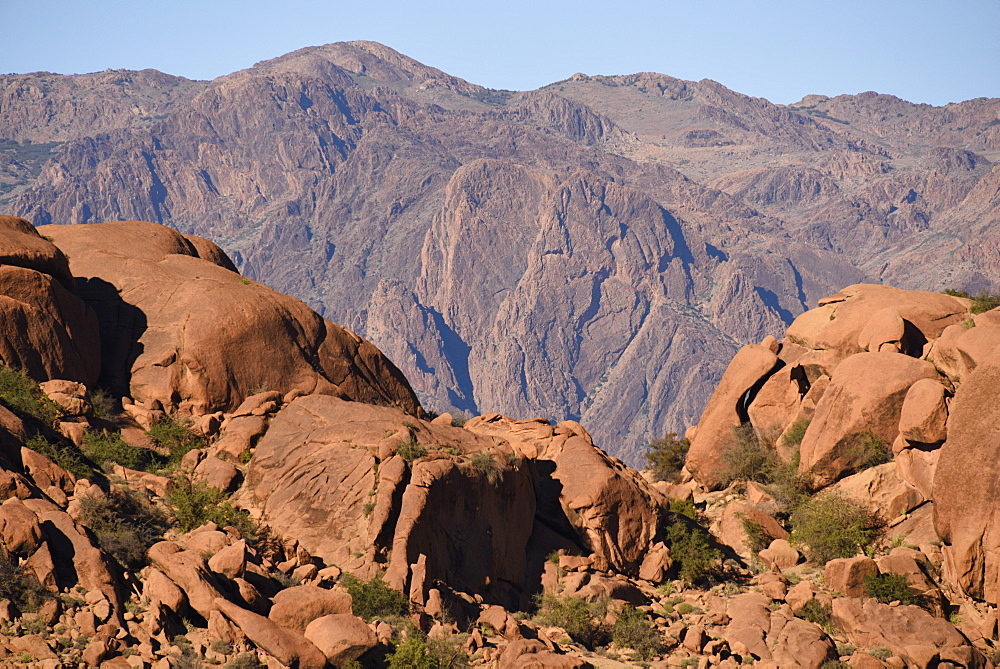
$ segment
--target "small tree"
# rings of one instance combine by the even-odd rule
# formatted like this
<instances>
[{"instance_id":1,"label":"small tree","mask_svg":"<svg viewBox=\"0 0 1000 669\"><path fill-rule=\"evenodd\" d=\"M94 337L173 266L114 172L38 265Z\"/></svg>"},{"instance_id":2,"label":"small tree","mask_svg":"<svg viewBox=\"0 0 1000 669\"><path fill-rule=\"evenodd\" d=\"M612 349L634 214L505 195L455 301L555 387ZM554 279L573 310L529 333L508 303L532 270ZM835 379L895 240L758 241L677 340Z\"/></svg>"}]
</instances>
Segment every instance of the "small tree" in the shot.
<instances>
[{"instance_id":1,"label":"small tree","mask_svg":"<svg viewBox=\"0 0 1000 669\"><path fill-rule=\"evenodd\" d=\"M651 472L655 481L662 481L677 482L681 471L685 464L687 453L690 447L690 441L685 438L679 438L675 432L669 432L666 437L652 441L647 448L646 457L648 464L648 468Z\"/></svg>"},{"instance_id":2,"label":"small tree","mask_svg":"<svg viewBox=\"0 0 1000 669\"><path fill-rule=\"evenodd\" d=\"M884 523L880 517L861 503L834 492L824 492L804 502L791 516L792 531L791 540L806 547L811 559L822 564L836 558L853 557L879 538L884 528Z\"/></svg>"}]
</instances>

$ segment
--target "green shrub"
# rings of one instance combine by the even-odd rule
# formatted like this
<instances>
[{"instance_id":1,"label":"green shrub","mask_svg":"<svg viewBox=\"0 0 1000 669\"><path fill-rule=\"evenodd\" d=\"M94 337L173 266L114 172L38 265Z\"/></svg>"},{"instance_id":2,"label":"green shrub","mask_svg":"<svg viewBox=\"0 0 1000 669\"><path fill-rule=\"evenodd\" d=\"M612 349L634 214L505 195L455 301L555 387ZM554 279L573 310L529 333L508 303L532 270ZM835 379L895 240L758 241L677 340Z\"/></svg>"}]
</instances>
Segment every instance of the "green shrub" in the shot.
<instances>
[{"instance_id":1,"label":"green shrub","mask_svg":"<svg viewBox=\"0 0 1000 669\"><path fill-rule=\"evenodd\" d=\"M626 605L618 615L614 624L611 629L611 639L619 647L634 649L642 660L648 660L660 654L663 650L663 644L655 626L648 618L645 613L631 606Z\"/></svg>"},{"instance_id":2,"label":"green shrub","mask_svg":"<svg viewBox=\"0 0 1000 669\"><path fill-rule=\"evenodd\" d=\"M85 495L79 498L81 523L93 532L100 547L129 571L137 571L146 565L146 549L161 538L168 527L164 514L134 492L123 488L113 488L106 496Z\"/></svg>"},{"instance_id":3,"label":"green shrub","mask_svg":"<svg viewBox=\"0 0 1000 669\"><path fill-rule=\"evenodd\" d=\"M491 453L487 452L477 452L470 455L470 463L474 469L488 481L491 485L495 485L500 479L501 474L500 469L495 459Z\"/></svg>"},{"instance_id":4,"label":"green shrub","mask_svg":"<svg viewBox=\"0 0 1000 669\"><path fill-rule=\"evenodd\" d=\"M781 463L776 454L770 446L759 439L752 425L748 423L733 429L731 439L722 452L723 470L721 477L726 485L736 481L754 481L767 484L771 482L773 470Z\"/></svg>"},{"instance_id":5,"label":"green shrub","mask_svg":"<svg viewBox=\"0 0 1000 669\"><path fill-rule=\"evenodd\" d=\"M986 293L982 293L976 296L970 295L967 291L963 290L945 289L944 293L950 295L964 298L972 300L972 304L970 308L971 313L976 314L982 313L1000 307L1000 295Z\"/></svg>"},{"instance_id":6,"label":"green shrub","mask_svg":"<svg viewBox=\"0 0 1000 669\"><path fill-rule=\"evenodd\" d=\"M355 615L369 622L377 618L390 618L404 616L409 612L410 606L408 598L400 592L388 586L379 576L367 581L363 581L349 573L344 573L340 580L340 584L345 587L352 597L352 610Z\"/></svg>"},{"instance_id":7,"label":"green shrub","mask_svg":"<svg viewBox=\"0 0 1000 669\"><path fill-rule=\"evenodd\" d=\"M538 611L534 619L539 624L564 628L571 639L591 650L609 643L610 631L603 621L607 611L605 602L589 603L581 599L568 596L559 596L544 593L538 601L539 605Z\"/></svg>"},{"instance_id":8,"label":"green shrub","mask_svg":"<svg viewBox=\"0 0 1000 669\"><path fill-rule=\"evenodd\" d=\"M891 650L887 647L883 647L879 646L868 650L868 654L874 657L879 660L884 661L889 659L893 654Z\"/></svg>"},{"instance_id":9,"label":"green shrub","mask_svg":"<svg viewBox=\"0 0 1000 669\"><path fill-rule=\"evenodd\" d=\"M690 584L702 584L714 575L723 556L722 552L713 545L708 531L696 523L681 517L675 517L675 521L667 527L667 538L670 544L670 554L675 563L679 565L678 574L681 579Z\"/></svg>"},{"instance_id":10,"label":"green shrub","mask_svg":"<svg viewBox=\"0 0 1000 669\"><path fill-rule=\"evenodd\" d=\"M756 556L761 551L768 548L773 538L762 525L742 515L741 519L746 539L746 544L752 556Z\"/></svg>"},{"instance_id":11,"label":"green shrub","mask_svg":"<svg viewBox=\"0 0 1000 669\"><path fill-rule=\"evenodd\" d=\"M89 391L89 397L92 408L92 415L96 418L109 421L114 420L119 412L116 401L113 396L103 389L98 388Z\"/></svg>"},{"instance_id":12,"label":"green shrub","mask_svg":"<svg viewBox=\"0 0 1000 669\"><path fill-rule=\"evenodd\" d=\"M49 458L58 465L78 478L93 478L96 472L85 460L83 456L76 447L69 442L56 444L51 443L44 436L37 435L28 439L24 445L28 448Z\"/></svg>"},{"instance_id":13,"label":"green shrub","mask_svg":"<svg viewBox=\"0 0 1000 669\"><path fill-rule=\"evenodd\" d=\"M206 445L204 439L191 432L188 428L169 417L165 416L153 425L147 433L161 450L167 452L167 465L173 467L178 465L185 454L196 448L202 448Z\"/></svg>"},{"instance_id":14,"label":"green shrub","mask_svg":"<svg viewBox=\"0 0 1000 669\"><path fill-rule=\"evenodd\" d=\"M0 552L0 599L9 599L21 613L38 611L43 602L53 596L41 584L34 575L6 557L4 552Z\"/></svg>"},{"instance_id":15,"label":"green shrub","mask_svg":"<svg viewBox=\"0 0 1000 669\"><path fill-rule=\"evenodd\" d=\"M699 608L686 601L682 601L677 603L675 609L680 615L686 615L697 612L702 612Z\"/></svg>"},{"instance_id":16,"label":"green shrub","mask_svg":"<svg viewBox=\"0 0 1000 669\"><path fill-rule=\"evenodd\" d=\"M256 539L258 528L248 512L235 508L227 499L227 495L221 491L202 482L195 482L184 476L174 477L174 486L167 496L167 503L172 508L175 521L182 532L188 532L211 521L222 527L233 526L251 543Z\"/></svg>"},{"instance_id":17,"label":"green shrub","mask_svg":"<svg viewBox=\"0 0 1000 669\"><path fill-rule=\"evenodd\" d=\"M111 463L116 463L129 469L147 471L158 459L156 454L146 449L134 447L126 443L117 432L87 430L84 435L84 452L88 458L105 468Z\"/></svg>"},{"instance_id":18,"label":"green shrub","mask_svg":"<svg viewBox=\"0 0 1000 669\"><path fill-rule=\"evenodd\" d=\"M393 653L387 656L389 669L438 669L430 656L425 638L414 629L402 643L398 644Z\"/></svg>"},{"instance_id":19,"label":"green shrub","mask_svg":"<svg viewBox=\"0 0 1000 669\"><path fill-rule=\"evenodd\" d=\"M698 511L693 501L689 499L671 499L669 502L669 509L671 512L679 514L691 519L697 521L698 517Z\"/></svg>"},{"instance_id":20,"label":"green shrub","mask_svg":"<svg viewBox=\"0 0 1000 669\"><path fill-rule=\"evenodd\" d=\"M410 434L408 438L397 447L396 453L402 457L407 461L411 462L427 454L426 448L418 443L415 436Z\"/></svg>"},{"instance_id":21,"label":"green shrub","mask_svg":"<svg viewBox=\"0 0 1000 669\"><path fill-rule=\"evenodd\" d=\"M848 656L852 655L856 652L857 648L853 644L847 643L838 643L836 647L836 651L838 656Z\"/></svg>"},{"instance_id":22,"label":"green shrub","mask_svg":"<svg viewBox=\"0 0 1000 669\"><path fill-rule=\"evenodd\" d=\"M774 498L778 505L780 513L784 516L790 515L812 495L810 476L798 473L798 463L794 460L790 463L777 463L770 473L771 482L766 488L767 492Z\"/></svg>"},{"instance_id":23,"label":"green shrub","mask_svg":"<svg viewBox=\"0 0 1000 669\"><path fill-rule=\"evenodd\" d=\"M676 433L670 432L666 437L652 441L647 448L645 455L648 464L648 468L652 474L654 481L678 482L681 471L685 464L690 442L685 438L679 438Z\"/></svg>"},{"instance_id":24,"label":"green shrub","mask_svg":"<svg viewBox=\"0 0 1000 669\"><path fill-rule=\"evenodd\" d=\"M431 660L434 666L443 669L462 669L469 666L469 660L461 644L468 635L452 635L445 637L428 638L426 641L427 655Z\"/></svg>"},{"instance_id":25,"label":"green shrub","mask_svg":"<svg viewBox=\"0 0 1000 669\"><path fill-rule=\"evenodd\" d=\"M825 605L815 598L809 600L802 608L800 612L801 617L822 627L826 630L830 631L831 621L832 609L829 605Z\"/></svg>"},{"instance_id":26,"label":"green shrub","mask_svg":"<svg viewBox=\"0 0 1000 669\"><path fill-rule=\"evenodd\" d=\"M889 572L875 575L864 575L864 587L865 595L885 604L897 601L905 605L922 605L922 597L911 586L908 579L905 575Z\"/></svg>"},{"instance_id":27,"label":"green shrub","mask_svg":"<svg viewBox=\"0 0 1000 669\"><path fill-rule=\"evenodd\" d=\"M35 419L46 425L52 425L59 414L59 407L42 392L37 383L24 374L0 364L0 402L16 413L23 417L27 416Z\"/></svg>"},{"instance_id":28,"label":"green shrub","mask_svg":"<svg viewBox=\"0 0 1000 669\"><path fill-rule=\"evenodd\" d=\"M893 456L891 448L881 437L869 431L866 431L859 436L854 446L848 449L848 455L855 470L860 471L876 466L892 462Z\"/></svg>"},{"instance_id":29,"label":"green shrub","mask_svg":"<svg viewBox=\"0 0 1000 669\"><path fill-rule=\"evenodd\" d=\"M823 565L831 559L853 557L879 538L884 528L882 520L864 505L837 493L827 492L818 495L803 503L791 516L792 541L806 547L811 559Z\"/></svg>"},{"instance_id":30,"label":"green shrub","mask_svg":"<svg viewBox=\"0 0 1000 669\"><path fill-rule=\"evenodd\" d=\"M787 429L782 437L782 442L784 446L791 448L800 445L811 422L811 418L805 418L791 424Z\"/></svg>"}]
</instances>

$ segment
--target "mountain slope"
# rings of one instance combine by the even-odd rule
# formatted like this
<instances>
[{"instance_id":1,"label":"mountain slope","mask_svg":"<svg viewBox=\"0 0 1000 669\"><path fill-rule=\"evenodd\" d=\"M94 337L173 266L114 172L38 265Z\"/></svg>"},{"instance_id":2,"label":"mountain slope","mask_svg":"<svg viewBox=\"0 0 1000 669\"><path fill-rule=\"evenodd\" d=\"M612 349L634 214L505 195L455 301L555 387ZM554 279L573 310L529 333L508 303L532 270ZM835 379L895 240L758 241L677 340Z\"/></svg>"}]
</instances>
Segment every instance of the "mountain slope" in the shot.
<instances>
[{"instance_id":1,"label":"mountain slope","mask_svg":"<svg viewBox=\"0 0 1000 669\"><path fill-rule=\"evenodd\" d=\"M12 173L0 205L39 224L141 219L218 240L245 274L304 300L325 316L368 337L399 364L428 409L532 414L583 420L602 445L634 463L648 440L693 423L735 349L781 331L794 316L843 285L893 276L905 287L990 287L997 254L975 242L993 228L987 183L996 153L989 133L953 132L942 146L924 146L943 114L914 105L924 129L914 144L871 120L883 98L856 97L848 124L831 121L846 103L837 98L788 108L740 95L713 82L685 82L660 75L572 78L533 92L492 91L418 63L380 44L356 42L306 48L206 83L167 78L154 89L177 90L157 97L138 84L115 87L119 107L155 97L154 121L126 121L120 113L101 125L43 114L72 91L98 85L92 80L44 74L0 77L0 85L39 88L39 99L18 98L22 117L0 117L0 133L24 153L27 124L33 142L58 142ZM947 117L985 119L998 108L997 101L973 101ZM934 256L941 235L948 235L952 257ZM116 75L139 82L155 77L147 72Z\"/></svg>"}]
</instances>

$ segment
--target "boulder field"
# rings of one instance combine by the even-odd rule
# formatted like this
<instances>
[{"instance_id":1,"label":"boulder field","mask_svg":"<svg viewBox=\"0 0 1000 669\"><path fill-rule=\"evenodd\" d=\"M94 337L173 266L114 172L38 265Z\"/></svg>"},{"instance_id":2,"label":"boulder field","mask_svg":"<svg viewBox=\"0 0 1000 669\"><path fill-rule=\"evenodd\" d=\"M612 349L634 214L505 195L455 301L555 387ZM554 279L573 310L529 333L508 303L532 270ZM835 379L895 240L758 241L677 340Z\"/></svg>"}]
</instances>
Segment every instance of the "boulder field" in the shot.
<instances>
[{"instance_id":1,"label":"boulder field","mask_svg":"<svg viewBox=\"0 0 1000 669\"><path fill-rule=\"evenodd\" d=\"M996 608L1000 601L1000 535L997 530L997 488L1000 476L994 463L1000 450L1000 404L996 401L1000 375L1000 309L977 311L969 298L875 285L854 285L820 301L819 306L797 317L780 343L771 338L738 351L697 425L687 431L692 443L685 468L699 485L716 490L728 483L726 452L738 440L738 430L748 428L786 462L797 463L798 474L809 479L814 489L828 489L861 499L897 527L936 545L943 586L959 599L967 598L982 607L995 639ZM866 448L883 450L884 464L865 463Z\"/></svg>"},{"instance_id":2,"label":"boulder field","mask_svg":"<svg viewBox=\"0 0 1000 669\"><path fill-rule=\"evenodd\" d=\"M768 339L738 352L695 428L685 466L674 482L636 471L602 450L580 423L488 414L467 418L425 413L399 369L371 344L291 298L241 276L214 243L145 221L34 228L22 219L0 218L0 665L141 667L230 666L739 667L988 667L996 657L999 536L995 529L996 378L1000 372L1000 311L972 314L969 299L865 285L847 287L795 321L783 340ZM754 434L814 487L861 500L886 517L903 541L821 564L785 528L771 489L750 479L730 484L728 450L735 431ZM869 597L865 576L901 576L921 595L918 604ZM886 463L862 463L860 443L884 447Z\"/></svg>"}]
</instances>

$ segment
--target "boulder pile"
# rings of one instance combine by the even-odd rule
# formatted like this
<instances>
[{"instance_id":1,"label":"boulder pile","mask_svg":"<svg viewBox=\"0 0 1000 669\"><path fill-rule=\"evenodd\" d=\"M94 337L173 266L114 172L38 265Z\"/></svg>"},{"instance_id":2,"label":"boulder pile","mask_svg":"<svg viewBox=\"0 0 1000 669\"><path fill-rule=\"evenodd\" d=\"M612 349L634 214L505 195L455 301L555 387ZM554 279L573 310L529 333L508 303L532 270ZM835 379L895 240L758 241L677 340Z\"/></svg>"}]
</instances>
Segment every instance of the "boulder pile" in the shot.
<instances>
[{"instance_id":1,"label":"boulder pile","mask_svg":"<svg viewBox=\"0 0 1000 669\"><path fill-rule=\"evenodd\" d=\"M493 413L469 418L426 414L399 371L372 344L325 320L297 301L242 278L215 244L145 222L35 229L22 219L0 218L0 289L0 537L0 664L167 668L203 662L231 666L318 667L445 666L524 667L706 666L821 667L842 666L987 667L996 648L998 548L991 456L997 441L995 390L1000 372L999 312L973 313L968 298L853 285L796 320L782 342L770 338L737 354L691 437L685 468L670 482L635 471L599 448L585 428L575 421L519 420ZM774 481L733 474L729 449L738 440L765 448L804 488L858 501L890 526L900 541L871 545L868 552L822 560L797 533ZM899 600L872 593L872 584L902 588Z\"/></svg>"}]
</instances>

